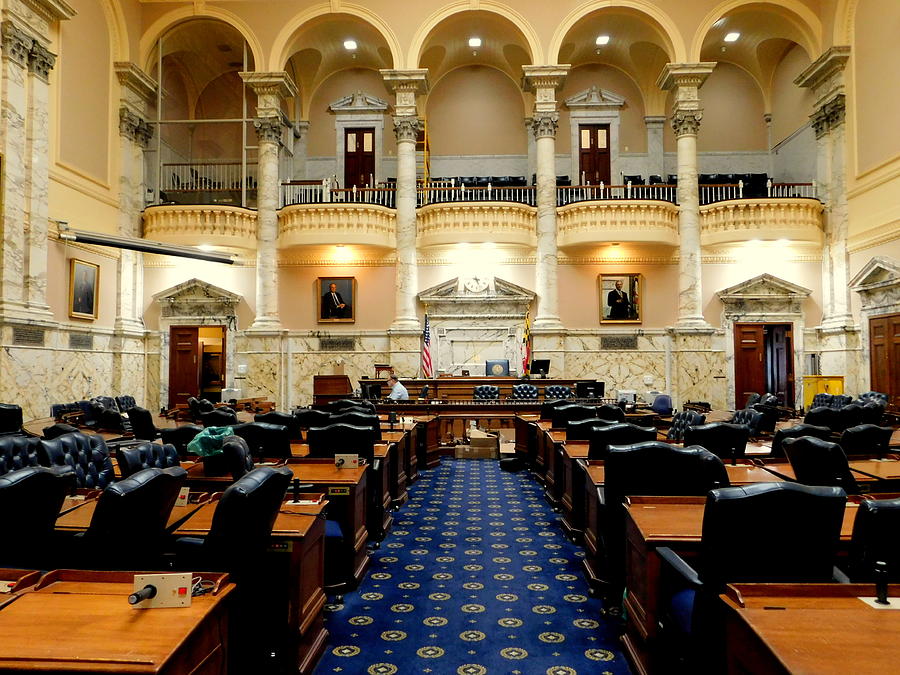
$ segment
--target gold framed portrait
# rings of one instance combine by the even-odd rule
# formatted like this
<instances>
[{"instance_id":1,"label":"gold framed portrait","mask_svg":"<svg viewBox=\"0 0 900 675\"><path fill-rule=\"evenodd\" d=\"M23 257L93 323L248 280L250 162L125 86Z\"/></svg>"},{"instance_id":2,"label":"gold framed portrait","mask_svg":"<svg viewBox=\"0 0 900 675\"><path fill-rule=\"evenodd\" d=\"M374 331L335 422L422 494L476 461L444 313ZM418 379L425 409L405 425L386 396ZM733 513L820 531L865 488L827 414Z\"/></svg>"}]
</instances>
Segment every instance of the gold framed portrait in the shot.
<instances>
[{"instance_id":1,"label":"gold framed portrait","mask_svg":"<svg viewBox=\"0 0 900 675\"><path fill-rule=\"evenodd\" d=\"M99 265L70 257L69 292L69 316L73 318L91 320L97 320L99 309Z\"/></svg>"},{"instance_id":2,"label":"gold framed portrait","mask_svg":"<svg viewBox=\"0 0 900 675\"><path fill-rule=\"evenodd\" d=\"M600 323L642 323L642 302L644 287L642 275L634 273L620 273L616 274L599 274L600 298Z\"/></svg>"},{"instance_id":3,"label":"gold framed portrait","mask_svg":"<svg viewBox=\"0 0 900 675\"><path fill-rule=\"evenodd\" d=\"M356 294L357 290L355 277L319 277L317 281L318 323L346 322L351 323L355 321Z\"/></svg>"}]
</instances>

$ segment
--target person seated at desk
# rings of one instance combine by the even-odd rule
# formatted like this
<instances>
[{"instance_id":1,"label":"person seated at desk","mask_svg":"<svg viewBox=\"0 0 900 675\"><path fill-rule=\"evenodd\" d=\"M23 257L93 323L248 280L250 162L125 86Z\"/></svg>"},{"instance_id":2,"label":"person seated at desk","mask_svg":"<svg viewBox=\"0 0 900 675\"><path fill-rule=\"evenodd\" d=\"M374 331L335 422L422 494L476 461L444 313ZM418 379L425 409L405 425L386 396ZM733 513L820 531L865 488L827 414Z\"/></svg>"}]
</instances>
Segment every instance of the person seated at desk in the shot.
<instances>
[{"instance_id":1,"label":"person seated at desk","mask_svg":"<svg viewBox=\"0 0 900 675\"><path fill-rule=\"evenodd\" d=\"M387 380L387 384L391 387L391 391L387 398L390 400L409 400L409 395L407 389L403 386L395 375L390 375Z\"/></svg>"}]
</instances>

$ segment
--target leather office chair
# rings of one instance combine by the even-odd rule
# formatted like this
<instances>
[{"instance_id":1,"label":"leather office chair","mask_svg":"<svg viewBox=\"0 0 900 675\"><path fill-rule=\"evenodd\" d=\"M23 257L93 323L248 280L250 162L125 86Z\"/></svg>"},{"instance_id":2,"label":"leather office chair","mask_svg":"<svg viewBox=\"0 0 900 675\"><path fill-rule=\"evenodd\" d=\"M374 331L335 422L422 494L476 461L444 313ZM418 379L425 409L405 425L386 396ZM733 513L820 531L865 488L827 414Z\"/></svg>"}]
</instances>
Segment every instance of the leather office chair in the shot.
<instances>
[{"instance_id":1,"label":"leather office chair","mask_svg":"<svg viewBox=\"0 0 900 675\"><path fill-rule=\"evenodd\" d=\"M369 401L361 399L342 399L328 403L327 408L330 413L334 413L342 411L346 409L359 408L367 409L371 412L375 411L374 405Z\"/></svg>"},{"instance_id":2,"label":"leather office chair","mask_svg":"<svg viewBox=\"0 0 900 675\"><path fill-rule=\"evenodd\" d=\"M56 423L44 428L42 431L42 439L51 440L65 434L69 433L78 432L78 427L63 423Z\"/></svg>"},{"instance_id":3,"label":"leather office chair","mask_svg":"<svg viewBox=\"0 0 900 675\"><path fill-rule=\"evenodd\" d=\"M572 398L574 395L570 387L562 385L549 385L544 388L544 400L547 401Z\"/></svg>"},{"instance_id":4,"label":"leather office chair","mask_svg":"<svg viewBox=\"0 0 900 675\"><path fill-rule=\"evenodd\" d=\"M832 430L836 430L839 425L836 411L826 406L817 406L810 409L804 416L803 423L817 426L826 427Z\"/></svg>"},{"instance_id":5,"label":"leather office chair","mask_svg":"<svg viewBox=\"0 0 900 675\"><path fill-rule=\"evenodd\" d=\"M715 422L702 425L690 426L684 432L684 444L700 446L708 450L724 460L734 461L745 456L746 447L750 434L750 428L745 424L738 424L723 422Z\"/></svg>"},{"instance_id":6,"label":"leather office chair","mask_svg":"<svg viewBox=\"0 0 900 675\"><path fill-rule=\"evenodd\" d=\"M551 413L552 427L557 428L564 429L569 422L598 417L597 408L593 406L588 406L577 404L571 404L566 406L561 406L553 409Z\"/></svg>"},{"instance_id":7,"label":"leather office chair","mask_svg":"<svg viewBox=\"0 0 900 675\"><path fill-rule=\"evenodd\" d=\"M840 394L837 394L832 397L830 404L831 407L835 409L839 409L847 405L852 404L853 400L852 396Z\"/></svg>"},{"instance_id":8,"label":"leather office chair","mask_svg":"<svg viewBox=\"0 0 900 675\"><path fill-rule=\"evenodd\" d=\"M254 415L254 421L262 423L279 425L287 427L289 438L291 440L301 440L300 422L293 414L273 410L266 413L258 414Z\"/></svg>"},{"instance_id":9,"label":"leather office chair","mask_svg":"<svg viewBox=\"0 0 900 675\"><path fill-rule=\"evenodd\" d=\"M832 394L823 393L819 393L814 395L812 402L810 406L810 410L820 407L831 407L831 403L834 397Z\"/></svg>"},{"instance_id":10,"label":"leather office chair","mask_svg":"<svg viewBox=\"0 0 900 675\"><path fill-rule=\"evenodd\" d=\"M889 583L900 583L900 508L900 499L862 501L859 505L852 529L849 555L844 570L851 581L855 583L870 583L875 581L875 562L884 562L887 566L887 575Z\"/></svg>"},{"instance_id":11,"label":"leather office chair","mask_svg":"<svg viewBox=\"0 0 900 675\"><path fill-rule=\"evenodd\" d=\"M667 441L682 441L684 432L688 426L698 426L705 423L705 415L693 411L687 410L676 413L673 417L671 425L667 433Z\"/></svg>"},{"instance_id":12,"label":"leather office chair","mask_svg":"<svg viewBox=\"0 0 900 675\"><path fill-rule=\"evenodd\" d=\"M751 392L745 404L745 408L748 408L758 403L761 399L761 395L755 392Z\"/></svg>"},{"instance_id":13,"label":"leather office chair","mask_svg":"<svg viewBox=\"0 0 900 675\"><path fill-rule=\"evenodd\" d=\"M565 427L566 431L566 441L579 440L589 440L593 435L593 430L598 427L606 427L614 423L598 417L593 417L580 420L575 420L567 422Z\"/></svg>"},{"instance_id":14,"label":"leather office chair","mask_svg":"<svg viewBox=\"0 0 900 675\"><path fill-rule=\"evenodd\" d=\"M23 416L21 406L14 404L0 404L0 435L5 434L13 434L22 432L23 420Z\"/></svg>"},{"instance_id":15,"label":"leather office chair","mask_svg":"<svg viewBox=\"0 0 900 675\"><path fill-rule=\"evenodd\" d=\"M258 458L287 458L291 456L290 434L287 426L276 424L270 424L263 422L253 422L234 425L232 429L234 434L245 440L252 455Z\"/></svg>"},{"instance_id":16,"label":"leather office chair","mask_svg":"<svg viewBox=\"0 0 900 675\"><path fill-rule=\"evenodd\" d=\"M500 392L499 387L492 385L477 385L473 391L473 400L495 400L499 399L499 394Z\"/></svg>"},{"instance_id":17,"label":"leather office chair","mask_svg":"<svg viewBox=\"0 0 900 675\"><path fill-rule=\"evenodd\" d=\"M336 423L321 427L311 427L307 434L307 440L309 447L309 457L321 457L330 458L336 454L355 453L371 461L374 453L374 441L372 429L368 426L358 426L340 423Z\"/></svg>"},{"instance_id":18,"label":"leather office chair","mask_svg":"<svg viewBox=\"0 0 900 675\"><path fill-rule=\"evenodd\" d=\"M862 404L862 408L861 423L866 424L880 425L882 421L886 407L886 404L876 400L870 400Z\"/></svg>"},{"instance_id":19,"label":"leather office chair","mask_svg":"<svg viewBox=\"0 0 900 675\"><path fill-rule=\"evenodd\" d=\"M114 471L108 449L102 437L98 435L87 435L76 431L51 440L41 440L37 450L40 464L51 468L70 466L75 471L76 488L103 489L114 480Z\"/></svg>"},{"instance_id":20,"label":"leather office chair","mask_svg":"<svg viewBox=\"0 0 900 675\"><path fill-rule=\"evenodd\" d=\"M873 424L861 424L844 430L838 443L846 455L857 454L871 454L876 455L888 453L890 440L893 433L893 427L880 427Z\"/></svg>"},{"instance_id":21,"label":"leather office chair","mask_svg":"<svg viewBox=\"0 0 900 675\"><path fill-rule=\"evenodd\" d=\"M245 475L254 470L255 466L252 457L249 445L244 438L235 435L224 438L222 447L223 461L234 480L238 480Z\"/></svg>"},{"instance_id":22,"label":"leather office chair","mask_svg":"<svg viewBox=\"0 0 900 675\"><path fill-rule=\"evenodd\" d=\"M0 438L0 477L10 472L26 468L40 465L38 450L40 443L40 439L26 436L6 436Z\"/></svg>"},{"instance_id":23,"label":"leather office chair","mask_svg":"<svg viewBox=\"0 0 900 675\"><path fill-rule=\"evenodd\" d=\"M721 672L724 640L719 596L728 582L829 582L835 577L833 566L845 510L846 495L842 489L831 487L811 487L785 482L710 490L704 511L699 557L690 565L669 547L656 548L663 563L661 582L665 644L678 651L693 672Z\"/></svg>"},{"instance_id":24,"label":"leather office chair","mask_svg":"<svg viewBox=\"0 0 900 675\"><path fill-rule=\"evenodd\" d=\"M382 439L380 418L375 414L362 413L356 410L346 410L339 413L333 413L329 418L328 425L335 424L347 424L355 426L369 426L372 430L373 438L376 442Z\"/></svg>"},{"instance_id":25,"label":"leather office chair","mask_svg":"<svg viewBox=\"0 0 900 675\"><path fill-rule=\"evenodd\" d=\"M880 402L886 406L889 401L888 395L884 393L872 391L860 393L857 399L864 403L873 402Z\"/></svg>"},{"instance_id":26,"label":"leather office chair","mask_svg":"<svg viewBox=\"0 0 900 675\"><path fill-rule=\"evenodd\" d=\"M134 406L128 410L126 414L131 423L132 433L136 439L152 441L159 437L160 433L154 423L152 414L145 408Z\"/></svg>"},{"instance_id":27,"label":"leather office chair","mask_svg":"<svg viewBox=\"0 0 900 675\"><path fill-rule=\"evenodd\" d=\"M860 490L857 482L849 468L847 456L838 444L816 438L807 436L783 440L783 449L793 469L797 482L807 485L841 487L849 494L859 494Z\"/></svg>"},{"instance_id":28,"label":"leather office chair","mask_svg":"<svg viewBox=\"0 0 900 675\"><path fill-rule=\"evenodd\" d=\"M52 470L45 467L29 466L0 475L0 513L5 514L3 530L3 545L0 549L0 566L5 567L48 569L52 564L47 555L52 549L51 541L54 531L54 526L65 498L74 482L74 473L70 470L66 471Z\"/></svg>"},{"instance_id":29,"label":"leather office chair","mask_svg":"<svg viewBox=\"0 0 900 675\"><path fill-rule=\"evenodd\" d=\"M310 408L299 408L292 412L298 424L301 429L308 429L312 427L317 427L326 426L330 417L330 413L326 411Z\"/></svg>"},{"instance_id":30,"label":"leather office chair","mask_svg":"<svg viewBox=\"0 0 900 675\"><path fill-rule=\"evenodd\" d=\"M625 421L625 413L623 409L618 406L610 404L604 404L596 408L597 417L616 423Z\"/></svg>"},{"instance_id":31,"label":"leather office chair","mask_svg":"<svg viewBox=\"0 0 900 675\"><path fill-rule=\"evenodd\" d=\"M853 403L849 403L836 410L836 426L831 429L836 432L842 432L849 428L862 424L864 411L861 405Z\"/></svg>"},{"instance_id":32,"label":"leather office chair","mask_svg":"<svg viewBox=\"0 0 900 675\"><path fill-rule=\"evenodd\" d=\"M108 431L119 432L124 432L126 428L124 420L121 414L116 407L113 399L108 399L113 402L113 407L107 407L98 401L91 401L89 405L91 409L91 417L94 422L94 428Z\"/></svg>"},{"instance_id":33,"label":"leather office chair","mask_svg":"<svg viewBox=\"0 0 900 675\"><path fill-rule=\"evenodd\" d=\"M206 412L202 412L200 415L201 424L205 427L214 427L233 426L239 423L235 412L231 408L223 407Z\"/></svg>"},{"instance_id":34,"label":"leather office chair","mask_svg":"<svg viewBox=\"0 0 900 675\"><path fill-rule=\"evenodd\" d=\"M513 386L511 396L511 400L538 400L539 391L537 387L529 383L520 383Z\"/></svg>"},{"instance_id":35,"label":"leather office chair","mask_svg":"<svg viewBox=\"0 0 900 675\"><path fill-rule=\"evenodd\" d=\"M162 542L168 520L179 492L187 477L187 472L180 467L170 467L165 469L155 468L142 469L128 477L107 486L101 494L88 529L77 547L79 563L89 569L107 568L116 569L144 569L158 567L154 562L162 552Z\"/></svg>"},{"instance_id":36,"label":"leather office chair","mask_svg":"<svg viewBox=\"0 0 900 675\"><path fill-rule=\"evenodd\" d=\"M541 403L540 414L540 418L544 420L548 420L552 419L552 413L554 409L564 406L573 405L574 403L569 399L557 399L550 401L545 400L545 401Z\"/></svg>"},{"instance_id":37,"label":"leather office chair","mask_svg":"<svg viewBox=\"0 0 900 675\"><path fill-rule=\"evenodd\" d=\"M181 458L187 456L187 446L194 438L198 434L204 430L202 426L190 424L186 424L175 427L161 429L160 432L162 443L173 445Z\"/></svg>"},{"instance_id":38,"label":"leather office chair","mask_svg":"<svg viewBox=\"0 0 900 675\"><path fill-rule=\"evenodd\" d=\"M671 396L664 394L658 394L654 399L650 407L653 411L659 415L667 416L672 414L673 409Z\"/></svg>"},{"instance_id":39,"label":"leather office chair","mask_svg":"<svg viewBox=\"0 0 900 675\"><path fill-rule=\"evenodd\" d=\"M828 440L831 435L831 430L827 427L802 423L791 427L776 430L772 443L771 458L785 458L783 443L787 438L798 438L804 436L810 436L824 440Z\"/></svg>"},{"instance_id":40,"label":"leather office chair","mask_svg":"<svg viewBox=\"0 0 900 675\"><path fill-rule=\"evenodd\" d=\"M103 408L120 412L116 401L113 397L107 396L97 396L93 397L92 401L99 403Z\"/></svg>"},{"instance_id":41,"label":"leather office chair","mask_svg":"<svg viewBox=\"0 0 900 675\"><path fill-rule=\"evenodd\" d=\"M745 425L748 429L749 436L752 438L758 437L760 430L760 425L763 419L763 414L756 410L752 409L744 409L742 410L736 410L729 422L732 424Z\"/></svg>"},{"instance_id":42,"label":"leather office chair","mask_svg":"<svg viewBox=\"0 0 900 675\"><path fill-rule=\"evenodd\" d=\"M589 438L589 448L588 459L595 460L606 459L609 447L613 445L618 446L623 446L646 442L655 441L657 433L655 427L643 427L629 423L614 423L604 427L595 427Z\"/></svg>"},{"instance_id":43,"label":"leather office chair","mask_svg":"<svg viewBox=\"0 0 900 675\"><path fill-rule=\"evenodd\" d=\"M117 406L120 412L124 413L137 405L134 397L130 395L123 395L121 396L117 396L115 399Z\"/></svg>"},{"instance_id":44,"label":"leather office chair","mask_svg":"<svg viewBox=\"0 0 900 675\"><path fill-rule=\"evenodd\" d=\"M174 445L164 445L153 443L142 443L136 446L127 447L123 446L118 448L116 452L116 458L121 478L126 478L146 468L158 468L162 469L180 465L180 457Z\"/></svg>"}]
</instances>

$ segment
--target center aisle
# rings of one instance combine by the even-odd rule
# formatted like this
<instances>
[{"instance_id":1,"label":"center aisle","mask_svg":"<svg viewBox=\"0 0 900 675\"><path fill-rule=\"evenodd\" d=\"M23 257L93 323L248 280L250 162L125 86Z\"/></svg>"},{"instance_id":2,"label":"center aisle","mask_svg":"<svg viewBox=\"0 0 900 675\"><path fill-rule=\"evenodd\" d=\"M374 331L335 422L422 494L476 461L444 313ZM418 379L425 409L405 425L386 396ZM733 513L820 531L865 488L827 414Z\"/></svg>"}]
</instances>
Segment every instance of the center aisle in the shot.
<instances>
[{"instance_id":1,"label":"center aisle","mask_svg":"<svg viewBox=\"0 0 900 675\"><path fill-rule=\"evenodd\" d=\"M540 488L526 472L502 473L496 460L457 460L444 458L440 467L427 472L410 489L410 501L398 512L393 530L373 555L370 571L357 592L345 595L344 604L327 606L326 621L331 640L315 672L387 675L394 673L563 675L630 673L613 629L608 629L600 615L600 601L590 597L579 563L584 551L566 539Z\"/></svg>"}]
</instances>

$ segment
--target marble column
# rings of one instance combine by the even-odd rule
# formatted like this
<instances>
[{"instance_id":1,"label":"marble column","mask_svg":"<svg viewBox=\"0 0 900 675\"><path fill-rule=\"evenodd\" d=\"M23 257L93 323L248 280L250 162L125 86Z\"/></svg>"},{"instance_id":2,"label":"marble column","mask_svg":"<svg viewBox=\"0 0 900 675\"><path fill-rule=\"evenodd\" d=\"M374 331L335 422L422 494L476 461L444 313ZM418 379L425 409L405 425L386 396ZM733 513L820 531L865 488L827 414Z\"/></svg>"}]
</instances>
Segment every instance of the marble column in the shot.
<instances>
[{"instance_id":1,"label":"marble column","mask_svg":"<svg viewBox=\"0 0 900 675\"><path fill-rule=\"evenodd\" d=\"M257 200L256 313L250 331L279 331L281 327L278 311L278 256L277 245L278 229L277 212L280 204L279 183L279 157L285 121L281 108L282 99L297 96L298 89L286 72L241 72L241 78L257 93L257 116L253 124L258 137Z\"/></svg>"},{"instance_id":2,"label":"marble column","mask_svg":"<svg viewBox=\"0 0 900 675\"><path fill-rule=\"evenodd\" d=\"M679 305L677 327L692 327L703 328L708 326L702 314L701 259L699 197L697 162L697 139L702 113L699 97L699 88L715 67L715 63L706 62L690 64L667 64L660 75L657 84L662 90L675 90L675 98L671 120L677 143L677 169L678 179L677 196L679 207Z\"/></svg>"},{"instance_id":3,"label":"marble column","mask_svg":"<svg viewBox=\"0 0 900 675\"><path fill-rule=\"evenodd\" d=\"M666 178L664 156L664 144L663 139L664 125L666 120L666 116L645 116L644 119L647 137L647 175L659 175L665 183Z\"/></svg>"},{"instance_id":4,"label":"marble column","mask_svg":"<svg viewBox=\"0 0 900 675\"><path fill-rule=\"evenodd\" d=\"M420 326L416 306L416 296L418 289L416 234L416 142L423 125L417 115L416 96L427 92L427 69L402 71L396 70L381 70L387 84L393 89L396 99L395 105L394 128L397 141L396 226L396 286L394 319L391 325L392 330L419 330Z\"/></svg>"},{"instance_id":5,"label":"marble column","mask_svg":"<svg viewBox=\"0 0 900 675\"><path fill-rule=\"evenodd\" d=\"M558 312L558 296L557 275L558 257L556 209L557 205L556 191L555 140L558 124L556 92L561 86L569 69L568 65L554 66L524 66L524 90L534 92L535 99L532 120L532 130L535 140L536 186L536 239L537 243L535 273L536 310L533 325L535 329L558 329L562 327Z\"/></svg>"}]
</instances>

